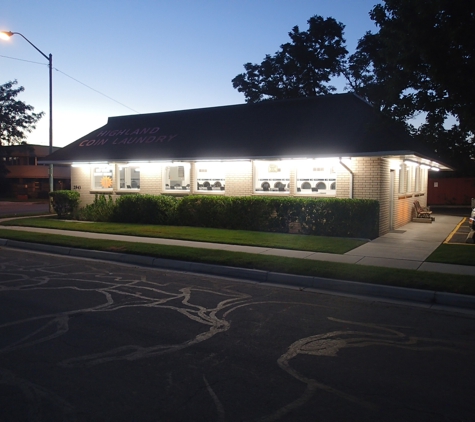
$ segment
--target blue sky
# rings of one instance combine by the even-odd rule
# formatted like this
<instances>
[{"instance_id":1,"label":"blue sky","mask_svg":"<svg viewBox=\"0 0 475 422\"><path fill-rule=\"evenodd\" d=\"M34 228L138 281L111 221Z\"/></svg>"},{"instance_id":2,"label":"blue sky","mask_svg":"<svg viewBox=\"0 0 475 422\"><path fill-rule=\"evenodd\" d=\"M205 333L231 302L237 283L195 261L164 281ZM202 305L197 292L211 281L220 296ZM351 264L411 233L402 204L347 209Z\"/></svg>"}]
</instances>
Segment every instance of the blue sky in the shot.
<instances>
[{"instance_id":1,"label":"blue sky","mask_svg":"<svg viewBox=\"0 0 475 422\"><path fill-rule=\"evenodd\" d=\"M18 32L24 35L44 53L53 57L53 98L54 146L64 146L105 124L109 116L156 112L244 103L244 96L232 87L231 80L244 70L242 65L247 62L260 63L266 54L274 54L288 39L288 32L297 24L302 31L307 29L307 20L312 16L332 17L344 24L348 51L353 52L358 39L367 31L376 29L367 14L379 0L135 0L131 1L109 0L15 0L3 5L0 17L0 30ZM48 74L47 61L17 34L8 41L0 41L0 85L15 78L26 90L18 98L35 107L35 111L48 111ZM26 140L32 144L48 144L48 116L46 115ZM339 91L343 92L343 84L339 84Z\"/></svg>"}]
</instances>

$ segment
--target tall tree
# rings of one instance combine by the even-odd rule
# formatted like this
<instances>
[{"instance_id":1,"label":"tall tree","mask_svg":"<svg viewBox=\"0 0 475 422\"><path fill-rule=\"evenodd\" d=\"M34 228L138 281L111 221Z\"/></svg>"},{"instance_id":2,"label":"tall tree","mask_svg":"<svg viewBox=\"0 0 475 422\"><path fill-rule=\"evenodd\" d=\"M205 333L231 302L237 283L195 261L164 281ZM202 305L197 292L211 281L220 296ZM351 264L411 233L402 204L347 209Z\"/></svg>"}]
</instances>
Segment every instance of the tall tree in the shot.
<instances>
[{"instance_id":1,"label":"tall tree","mask_svg":"<svg viewBox=\"0 0 475 422\"><path fill-rule=\"evenodd\" d=\"M24 91L23 87L14 88L18 81L14 80L6 83L0 86L0 146L11 145L20 143L27 138L27 134L34 130L38 121L44 114L43 112L37 113L33 113L34 107L16 99L19 94Z\"/></svg>"},{"instance_id":2,"label":"tall tree","mask_svg":"<svg viewBox=\"0 0 475 422\"><path fill-rule=\"evenodd\" d=\"M33 113L34 107L16 99L19 94L24 91L23 87L14 88L18 81L14 80L6 83L0 86L0 191L5 192L8 188L8 184L5 177L9 172L5 165L5 158L8 154L8 150L5 146L24 143L28 133L35 129L36 122L45 114L43 112L37 113Z\"/></svg>"},{"instance_id":3,"label":"tall tree","mask_svg":"<svg viewBox=\"0 0 475 422\"><path fill-rule=\"evenodd\" d=\"M337 76L342 72L347 52L343 35L344 25L331 18L324 19L320 16L314 16L308 20L309 27L307 31L301 31L296 25L289 34L291 42L281 45L280 50L276 52L274 56L266 55L264 60L259 64L246 63L244 67L246 71L232 79L233 87L245 94L246 102L253 103L270 99L282 99L313 96L327 94L336 90L329 82L333 76Z\"/></svg>"},{"instance_id":4,"label":"tall tree","mask_svg":"<svg viewBox=\"0 0 475 422\"><path fill-rule=\"evenodd\" d=\"M346 75L350 82L350 87L392 117L406 122L415 135L432 144L440 151L456 157L463 154L474 158L475 108L475 2L471 0L384 0L384 4L378 4L370 11L370 17L380 29L377 33L367 33L359 42L356 52L350 57ZM423 124L417 127L411 124L411 119L421 115L425 118Z\"/></svg>"}]
</instances>

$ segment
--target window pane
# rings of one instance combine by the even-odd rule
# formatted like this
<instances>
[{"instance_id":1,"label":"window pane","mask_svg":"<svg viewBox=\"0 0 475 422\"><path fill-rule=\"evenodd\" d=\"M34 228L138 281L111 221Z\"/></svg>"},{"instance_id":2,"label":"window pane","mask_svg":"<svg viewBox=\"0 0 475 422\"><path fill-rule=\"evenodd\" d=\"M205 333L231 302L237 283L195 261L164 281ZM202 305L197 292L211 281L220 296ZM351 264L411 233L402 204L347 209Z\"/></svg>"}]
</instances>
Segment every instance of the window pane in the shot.
<instances>
[{"instance_id":1,"label":"window pane","mask_svg":"<svg viewBox=\"0 0 475 422\"><path fill-rule=\"evenodd\" d=\"M165 167L164 182L165 186L165 190L190 190L190 163L177 163Z\"/></svg>"},{"instance_id":2,"label":"window pane","mask_svg":"<svg viewBox=\"0 0 475 422\"><path fill-rule=\"evenodd\" d=\"M225 191L225 172L226 168L224 163L220 162L200 162L195 164L197 185L197 191Z\"/></svg>"},{"instance_id":3,"label":"window pane","mask_svg":"<svg viewBox=\"0 0 475 422\"><path fill-rule=\"evenodd\" d=\"M112 189L113 183L113 171L112 166L106 165L105 166L95 167L92 168L93 176L92 181L93 179L93 184L92 188L96 190L108 189Z\"/></svg>"},{"instance_id":4,"label":"window pane","mask_svg":"<svg viewBox=\"0 0 475 422\"><path fill-rule=\"evenodd\" d=\"M119 167L119 184L120 182L119 189L140 189L140 167Z\"/></svg>"},{"instance_id":5,"label":"window pane","mask_svg":"<svg viewBox=\"0 0 475 422\"><path fill-rule=\"evenodd\" d=\"M297 177L296 182L297 192L303 194L313 194L317 193L321 194L334 195L336 194L336 170L334 166L324 162L325 161L314 160L316 161L305 161L298 164L297 171Z\"/></svg>"},{"instance_id":6,"label":"window pane","mask_svg":"<svg viewBox=\"0 0 475 422\"><path fill-rule=\"evenodd\" d=\"M288 163L280 161L273 162L267 161L256 161L254 164L254 190L257 192L289 192L290 184L290 169Z\"/></svg>"}]
</instances>

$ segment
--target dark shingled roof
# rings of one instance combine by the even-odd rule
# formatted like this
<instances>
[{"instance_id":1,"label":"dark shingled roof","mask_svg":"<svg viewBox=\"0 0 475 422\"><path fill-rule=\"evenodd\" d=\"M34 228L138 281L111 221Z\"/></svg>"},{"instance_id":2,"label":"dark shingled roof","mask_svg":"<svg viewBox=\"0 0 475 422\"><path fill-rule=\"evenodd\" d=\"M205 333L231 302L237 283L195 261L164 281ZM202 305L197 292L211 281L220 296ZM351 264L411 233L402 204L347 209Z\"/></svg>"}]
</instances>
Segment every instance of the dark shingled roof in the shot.
<instances>
[{"instance_id":1,"label":"dark shingled roof","mask_svg":"<svg viewBox=\"0 0 475 422\"><path fill-rule=\"evenodd\" d=\"M64 162L183 160L279 158L299 158L325 156L339 156L414 155L440 162L439 158L424 145L419 144L404 131L403 127L386 118L365 101L353 94L339 94L325 96L198 109L126 116L110 117L107 124L47 157L42 161L55 163Z\"/></svg>"}]
</instances>

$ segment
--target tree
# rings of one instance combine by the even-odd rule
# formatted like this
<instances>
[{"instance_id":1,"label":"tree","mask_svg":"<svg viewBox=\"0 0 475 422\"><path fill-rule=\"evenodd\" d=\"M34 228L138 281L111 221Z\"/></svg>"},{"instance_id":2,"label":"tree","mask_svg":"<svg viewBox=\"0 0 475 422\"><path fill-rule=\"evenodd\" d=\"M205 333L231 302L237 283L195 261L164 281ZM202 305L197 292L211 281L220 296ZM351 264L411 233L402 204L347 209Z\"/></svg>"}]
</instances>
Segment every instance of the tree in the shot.
<instances>
[{"instance_id":1,"label":"tree","mask_svg":"<svg viewBox=\"0 0 475 422\"><path fill-rule=\"evenodd\" d=\"M23 87L14 88L18 81L14 80L6 83L0 86L0 146L19 144L27 138L27 134L36 128L36 123L44 114L43 112L37 113L33 113L34 107L16 99L19 94L24 91Z\"/></svg>"},{"instance_id":2,"label":"tree","mask_svg":"<svg viewBox=\"0 0 475 422\"><path fill-rule=\"evenodd\" d=\"M367 33L358 43L357 51L351 56L345 73L353 90L395 119L405 121L414 135L435 146L438 151L447 153L456 159L461 153L474 159L475 109L475 3L471 0L385 0L383 4L376 5L369 14L379 28L377 33ZM421 126L416 127L410 120L421 115L425 119Z\"/></svg>"},{"instance_id":3,"label":"tree","mask_svg":"<svg viewBox=\"0 0 475 422\"><path fill-rule=\"evenodd\" d=\"M324 19L320 16L314 16L308 20L309 27L307 31L300 31L296 25L289 34L291 42L281 45L280 50L273 56L267 54L261 64L246 63L244 67L246 72L235 77L232 81L233 85L239 92L243 92L248 103L253 103L270 99L282 99L313 96L327 94L336 90L333 86L329 85L331 78L341 74L347 53L343 36L344 25L331 18Z\"/></svg>"}]
</instances>

